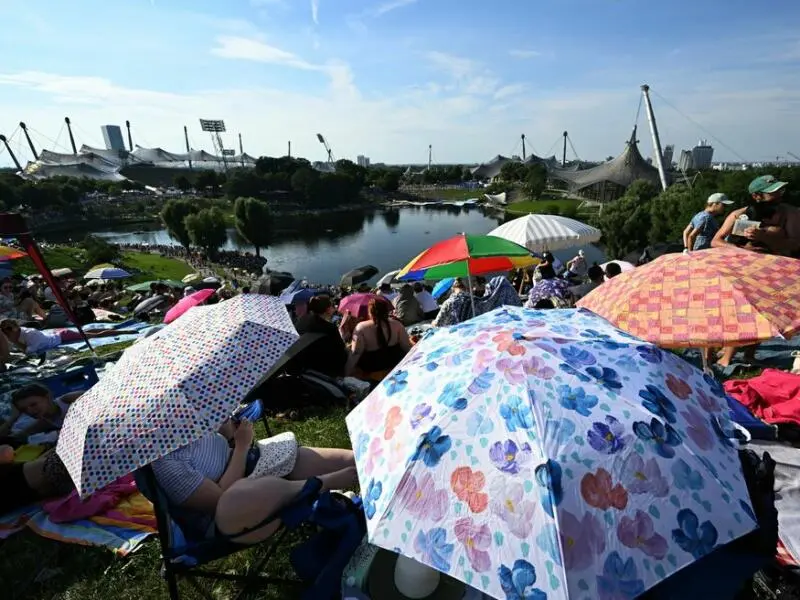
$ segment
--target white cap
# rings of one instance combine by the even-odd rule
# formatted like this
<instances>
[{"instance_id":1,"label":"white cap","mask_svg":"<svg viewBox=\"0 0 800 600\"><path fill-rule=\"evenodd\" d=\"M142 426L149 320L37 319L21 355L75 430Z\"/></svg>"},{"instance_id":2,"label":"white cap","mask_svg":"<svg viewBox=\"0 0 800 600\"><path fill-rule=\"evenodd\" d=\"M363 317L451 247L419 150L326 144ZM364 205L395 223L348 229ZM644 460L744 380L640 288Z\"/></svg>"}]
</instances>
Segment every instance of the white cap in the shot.
<instances>
[{"instance_id":1,"label":"white cap","mask_svg":"<svg viewBox=\"0 0 800 600\"><path fill-rule=\"evenodd\" d=\"M707 202L708 205L717 204L730 205L734 203L733 201L729 200L727 196L723 193L714 193L709 196Z\"/></svg>"},{"instance_id":2,"label":"white cap","mask_svg":"<svg viewBox=\"0 0 800 600\"><path fill-rule=\"evenodd\" d=\"M582 257L584 256L584 252L582 249L578 251L578 256Z\"/></svg>"}]
</instances>

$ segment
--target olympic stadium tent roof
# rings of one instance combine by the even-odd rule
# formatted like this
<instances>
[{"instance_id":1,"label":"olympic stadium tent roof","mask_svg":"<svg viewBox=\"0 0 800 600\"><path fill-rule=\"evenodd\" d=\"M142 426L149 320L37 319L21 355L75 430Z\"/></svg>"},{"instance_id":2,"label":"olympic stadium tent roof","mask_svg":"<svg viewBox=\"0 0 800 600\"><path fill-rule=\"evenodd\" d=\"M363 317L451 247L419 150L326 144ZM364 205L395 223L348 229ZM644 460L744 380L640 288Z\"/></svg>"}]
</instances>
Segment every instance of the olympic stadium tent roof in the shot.
<instances>
[{"instance_id":1,"label":"olympic stadium tent roof","mask_svg":"<svg viewBox=\"0 0 800 600\"><path fill-rule=\"evenodd\" d=\"M550 173L551 177L565 181L572 192L578 192L594 185L608 183L625 188L640 178L656 184L660 183L658 170L647 162L639 152L636 136L636 127L634 127L630 140L626 144L625 150L617 157L612 160L589 169L575 171L567 169L552 169Z\"/></svg>"},{"instance_id":2,"label":"olympic stadium tent roof","mask_svg":"<svg viewBox=\"0 0 800 600\"><path fill-rule=\"evenodd\" d=\"M135 150L131 153L133 157L142 162L156 163L185 162L186 158L186 155L174 154L157 147L155 148L144 148L138 145Z\"/></svg>"},{"instance_id":3,"label":"olympic stadium tent roof","mask_svg":"<svg viewBox=\"0 0 800 600\"><path fill-rule=\"evenodd\" d=\"M109 171L97 168L93 165L79 162L62 164L44 164L40 162L34 162L28 164L23 171L23 176L28 179L41 180L62 176L69 177L85 177L91 179L109 181L124 181L126 178L117 171Z\"/></svg>"}]
</instances>

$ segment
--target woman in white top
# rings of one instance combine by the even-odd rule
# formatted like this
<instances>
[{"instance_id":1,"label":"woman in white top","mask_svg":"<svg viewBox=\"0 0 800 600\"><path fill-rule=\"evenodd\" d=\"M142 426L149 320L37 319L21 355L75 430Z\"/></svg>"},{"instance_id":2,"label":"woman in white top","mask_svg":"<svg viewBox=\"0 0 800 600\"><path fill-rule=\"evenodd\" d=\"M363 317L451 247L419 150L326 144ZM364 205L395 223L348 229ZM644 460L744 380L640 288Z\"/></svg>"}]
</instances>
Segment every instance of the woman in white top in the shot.
<instances>
[{"instance_id":1,"label":"woman in white top","mask_svg":"<svg viewBox=\"0 0 800 600\"><path fill-rule=\"evenodd\" d=\"M10 342L28 354L37 354L57 347L62 344L67 344L84 340L83 336L79 332L68 329L39 330L20 326L14 319L5 319L0 324L0 330ZM89 339L103 337L136 334L133 330L113 330L85 331L84 333Z\"/></svg>"}]
</instances>

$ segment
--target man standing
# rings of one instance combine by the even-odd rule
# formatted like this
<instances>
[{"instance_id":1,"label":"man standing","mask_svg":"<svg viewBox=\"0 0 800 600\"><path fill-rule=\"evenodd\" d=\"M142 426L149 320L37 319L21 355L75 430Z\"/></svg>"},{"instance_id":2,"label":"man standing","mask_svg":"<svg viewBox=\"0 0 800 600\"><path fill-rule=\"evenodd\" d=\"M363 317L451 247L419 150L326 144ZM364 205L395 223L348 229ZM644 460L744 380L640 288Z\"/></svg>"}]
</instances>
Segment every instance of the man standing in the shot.
<instances>
[{"instance_id":1,"label":"man standing","mask_svg":"<svg viewBox=\"0 0 800 600\"><path fill-rule=\"evenodd\" d=\"M734 204L724 193L714 193L709 196L704 210L696 214L683 232L684 249L688 251L703 250L711 247L711 243L715 235L719 229L719 225L714 217L723 215L726 205Z\"/></svg>"}]
</instances>

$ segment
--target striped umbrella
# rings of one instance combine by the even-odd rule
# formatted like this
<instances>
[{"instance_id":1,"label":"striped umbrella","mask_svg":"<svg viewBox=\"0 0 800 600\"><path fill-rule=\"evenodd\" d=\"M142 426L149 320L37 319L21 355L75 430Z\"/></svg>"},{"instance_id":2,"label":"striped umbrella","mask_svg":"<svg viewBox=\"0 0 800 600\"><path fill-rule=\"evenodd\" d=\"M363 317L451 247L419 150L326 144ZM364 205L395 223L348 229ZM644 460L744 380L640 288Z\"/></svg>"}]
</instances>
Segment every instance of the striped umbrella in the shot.
<instances>
[{"instance_id":1,"label":"striped umbrella","mask_svg":"<svg viewBox=\"0 0 800 600\"><path fill-rule=\"evenodd\" d=\"M450 277L464 277L509 271L520 268L525 268L538 264L540 260L531 256L527 249L517 244L501 238L483 235L471 235L462 233L446 240L438 242L420 254L399 271L395 279L403 281L410 281L423 279L434 280Z\"/></svg>"},{"instance_id":2,"label":"striped umbrella","mask_svg":"<svg viewBox=\"0 0 800 600\"><path fill-rule=\"evenodd\" d=\"M502 238L523 246L532 252L554 251L582 246L599 241L601 237L601 231L582 222L562 216L541 214L530 214L502 224L488 234Z\"/></svg>"}]
</instances>

